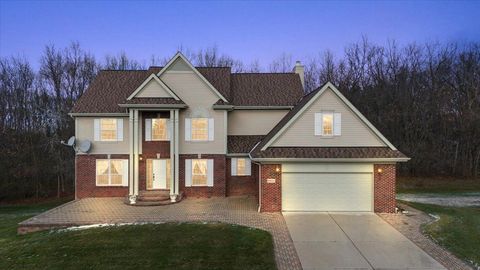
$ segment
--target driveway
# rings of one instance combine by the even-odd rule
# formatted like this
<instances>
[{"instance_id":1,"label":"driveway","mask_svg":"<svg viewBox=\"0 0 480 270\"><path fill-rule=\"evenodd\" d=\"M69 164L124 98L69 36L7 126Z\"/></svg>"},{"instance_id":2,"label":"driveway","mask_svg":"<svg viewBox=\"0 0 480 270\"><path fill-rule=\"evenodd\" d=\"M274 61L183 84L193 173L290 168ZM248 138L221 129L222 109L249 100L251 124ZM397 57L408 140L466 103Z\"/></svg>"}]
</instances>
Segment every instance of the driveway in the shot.
<instances>
[{"instance_id":1,"label":"driveway","mask_svg":"<svg viewBox=\"0 0 480 270\"><path fill-rule=\"evenodd\" d=\"M373 213L297 213L283 213L287 226L301 262L303 269L433 269L445 269L445 268L386 222Z\"/></svg>"}]
</instances>

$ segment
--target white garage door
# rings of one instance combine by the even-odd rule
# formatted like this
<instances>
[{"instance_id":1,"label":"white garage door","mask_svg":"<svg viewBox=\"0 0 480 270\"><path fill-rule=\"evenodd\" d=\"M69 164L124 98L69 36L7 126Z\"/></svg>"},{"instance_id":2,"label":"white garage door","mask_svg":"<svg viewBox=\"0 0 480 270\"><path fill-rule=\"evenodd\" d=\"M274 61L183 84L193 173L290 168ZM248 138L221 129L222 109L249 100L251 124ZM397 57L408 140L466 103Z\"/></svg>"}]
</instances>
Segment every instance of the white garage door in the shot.
<instances>
[{"instance_id":1,"label":"white garage door","mask_svg":"<svg viewBox=\"0 0 480 270\"><path fill-rule=\"evenodd\" d=\"M282 211L373 211L373 164L329 164L307 163L291 163L282 165Z\"/></svg>"}]
</instances>

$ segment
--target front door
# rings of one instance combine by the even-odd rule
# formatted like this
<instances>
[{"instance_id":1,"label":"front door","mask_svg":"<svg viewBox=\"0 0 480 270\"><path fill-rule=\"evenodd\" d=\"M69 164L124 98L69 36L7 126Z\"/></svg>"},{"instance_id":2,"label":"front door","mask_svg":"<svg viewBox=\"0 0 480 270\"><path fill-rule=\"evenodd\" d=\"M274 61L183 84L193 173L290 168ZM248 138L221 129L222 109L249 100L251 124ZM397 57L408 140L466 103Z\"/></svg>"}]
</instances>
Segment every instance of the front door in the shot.
<instances>
[{"instance_id":1,"label":"front door","mask_svg":"<svg viewBox=\"0 0 480 270\"><path fill-rule=\"evenodd\" d=\"M169 189L169 181L170 177L169 170L169 159L147 159L147 189Z\"/></svg>"}]
</instances>

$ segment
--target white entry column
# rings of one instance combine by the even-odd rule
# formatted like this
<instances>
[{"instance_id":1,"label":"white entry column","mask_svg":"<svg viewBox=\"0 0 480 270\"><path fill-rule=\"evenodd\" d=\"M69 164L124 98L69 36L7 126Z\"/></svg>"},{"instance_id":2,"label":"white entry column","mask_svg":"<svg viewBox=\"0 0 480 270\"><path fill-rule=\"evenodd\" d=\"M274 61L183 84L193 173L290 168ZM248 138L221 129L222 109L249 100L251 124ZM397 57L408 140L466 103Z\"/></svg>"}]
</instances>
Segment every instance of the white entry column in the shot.
<instances>
[{"instance_id":1,"label":"white entry column","mask_svg":"<svg viewBox=\"0 0 480 270\"><path fill-rule=\"evenodd\" d=\"M130 110L129 113L129 200L130 204L134 204L136 201L136 199L134 195L134 133L133 129L134 125L134 110Z\"/></svg>"}]
</instances>

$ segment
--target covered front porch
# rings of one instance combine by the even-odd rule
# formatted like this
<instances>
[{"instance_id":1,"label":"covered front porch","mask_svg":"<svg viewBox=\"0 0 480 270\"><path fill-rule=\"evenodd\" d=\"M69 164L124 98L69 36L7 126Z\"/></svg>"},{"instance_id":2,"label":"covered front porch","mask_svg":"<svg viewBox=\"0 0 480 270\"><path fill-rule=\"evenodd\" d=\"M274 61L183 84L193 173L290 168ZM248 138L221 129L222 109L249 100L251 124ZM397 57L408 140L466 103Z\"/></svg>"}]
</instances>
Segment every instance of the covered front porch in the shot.
<instances>
[{"instance_id":1,"label":"covered front porch","mask_svg":"<svg viewBox=\"0 0 480 270\"><path fill-rule=\"evenodd\" d=\"M144 201L151 205L153 201L163 202L168 201L173 203L181 199L179 188L179 110L178 106L168 106L157 104L137 106L130 104L128 108L129 116L129 148L128 203L132 205L142 204Z\"/></svg>"}]
</instances>

